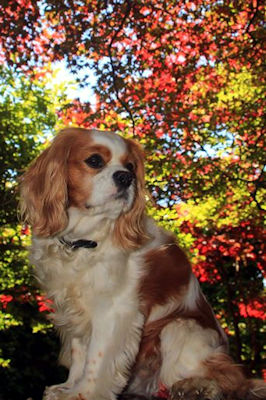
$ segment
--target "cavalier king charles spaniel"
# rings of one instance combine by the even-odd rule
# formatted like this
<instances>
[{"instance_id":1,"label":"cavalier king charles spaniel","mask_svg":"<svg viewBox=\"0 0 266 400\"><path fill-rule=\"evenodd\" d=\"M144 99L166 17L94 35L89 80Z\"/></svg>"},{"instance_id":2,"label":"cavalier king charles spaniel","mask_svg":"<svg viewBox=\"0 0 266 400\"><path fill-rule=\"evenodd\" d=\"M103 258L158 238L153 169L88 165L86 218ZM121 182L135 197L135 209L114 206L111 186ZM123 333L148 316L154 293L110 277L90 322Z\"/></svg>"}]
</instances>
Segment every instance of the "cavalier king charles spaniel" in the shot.
<instances>
[{"instance_id":1,"label":"cavalier king charles spaniel","mask_svg":"<svg viewBox=\"0 0 266 400\"><path fill-rule=\"evenodd\" d=\"M32 226L33 234L31 261L36 267L35 274L40 286L53 302L55 310L51 317L61 339L62 346L60 356L61 363L69 369L69 376L65 383L46 388L43 399L48 400L82 400L151 399L162 385L169 393L169 399L212 399L261 399L266 397L266 390L262 383L247 380L227 354L227 340L191 269L189 261L172 234L157 226L154 221L145 214L144 156L137 144L114 133L76 128L68 128L59 133L50 146L35 160L21 179L21 207L24 220Z\"/></svg>"}]
</instances>

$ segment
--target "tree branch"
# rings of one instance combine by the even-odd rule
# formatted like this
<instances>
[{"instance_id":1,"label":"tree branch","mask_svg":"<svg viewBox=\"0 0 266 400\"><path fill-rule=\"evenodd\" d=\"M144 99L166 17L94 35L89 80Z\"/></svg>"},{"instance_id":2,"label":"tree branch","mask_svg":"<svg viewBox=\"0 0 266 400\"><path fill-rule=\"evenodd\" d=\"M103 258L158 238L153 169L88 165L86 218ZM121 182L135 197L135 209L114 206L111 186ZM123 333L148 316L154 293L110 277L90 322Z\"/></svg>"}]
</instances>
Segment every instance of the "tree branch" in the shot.
<instances>
[{"instance_id":1,"label":"tree branch","mask_svg":"<svg viewBox=\"0 0 266 400\"><path fill-rule=\"evenodd\" d=\"M257 14L259 10L260 2L260 0L257 0L255 8L253 6L253 1L251 5L253 12L253 14L246 28L245 33L249 34L252 38L253 39L254 39L252 35L249 31L250 28L255 19Z\"/></svg>"},{"instance_id":2,"label":"tree branch","mask_svg":"<svg viewBox=\"0 0 266 400\"><path fill-rule=\"evenodd\" d=\"M264 174L264 167L266 166L263 166L260 174L257 179L251 180L245 179L238 176L236 177L231 176L229 173L223 171L222 174L223 175L233 181L238 181L243 182L247 184L251 184L255 185L255 187L253 191L249 191L250 195L260 211L264 211L265 213L265 210L257 199L257 197L256 196L259 189L259 188L264 186L265 181L262 180L262 178Z\"/></svg>"},{"instance_id":3,"label":"tree branch","mask_svg":"<svg viewBox=\"0 0 266 400\"><path fill-rule=\"evenodd\" d=\"M134 117L130 108L126 102L124 101L120 95L119 88L117 84L117 73L114 61L112 54L112 47L119 33L120 33L124 26L125 22L129 15L131 10L132 6L131 0L127 0L126 3L127 3L127 7L123 18L118 28L115 32L108 46L108 54L110 61L112 78L113 82L113 86L115 91L116 97L119 102L129 115L130 118L132 122L133 134L135 134L135 122Z\"/></svg>"}]
</instances>

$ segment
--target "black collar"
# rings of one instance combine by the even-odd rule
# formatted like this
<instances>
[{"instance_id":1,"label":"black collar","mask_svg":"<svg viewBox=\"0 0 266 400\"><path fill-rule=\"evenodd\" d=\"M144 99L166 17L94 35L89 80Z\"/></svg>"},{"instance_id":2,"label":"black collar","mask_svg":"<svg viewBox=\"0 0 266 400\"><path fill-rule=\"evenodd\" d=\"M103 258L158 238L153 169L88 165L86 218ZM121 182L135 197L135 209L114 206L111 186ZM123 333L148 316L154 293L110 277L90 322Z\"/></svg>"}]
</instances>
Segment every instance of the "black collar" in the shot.
<instances>
[{"instance_id":1,"label":"black collar","mask_svg":"<svg viewBox=\"0 0 266 400\"><path fill-rule=\"evenodd\" d=\"M79 248L93 248L97 247L97 242L91 240L87 240L83 239L74 241L69 241L65 240L63 237L59 239L60 243L68 247L72 250L76 250Z\"/></svg>"}]
</instances>

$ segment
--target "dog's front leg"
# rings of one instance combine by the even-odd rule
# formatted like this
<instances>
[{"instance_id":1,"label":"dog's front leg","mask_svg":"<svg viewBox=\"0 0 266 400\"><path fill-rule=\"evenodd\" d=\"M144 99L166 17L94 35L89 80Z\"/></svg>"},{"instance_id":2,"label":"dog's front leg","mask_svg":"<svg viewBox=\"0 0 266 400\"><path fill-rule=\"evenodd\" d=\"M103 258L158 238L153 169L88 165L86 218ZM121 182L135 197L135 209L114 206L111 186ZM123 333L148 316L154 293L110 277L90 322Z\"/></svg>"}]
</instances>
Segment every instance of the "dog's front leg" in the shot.
<instances>
[{"instance_id":1,"label":"dog's front leg","mask_svg":"<svg viewBox=\"0 0 266 400\"><path fill-rule=\"evenodd\" d=\"M66 390L68 390L75 385L75 383L79 381L83 375L86 359L86 351L87 345L85 341L74 337L71 341L71 347L69 351L71 359L70 361L69 374L67 381L61 384L51 386L46 388L44 393L43 400L47 400L61 398L64 394Z\"/></svg>"},{"instance_id":2,"label":"dog's front leg","mask_svg":"<svg viewBox=\"0 0 266 400\"><path fill-rule=\"evenodd\" d=\"M100 315L96 315L92 322L92 334L88 351L83 377L73 388L68 391L62 399L81 400L116 400L116 394L121 393L127 382L129 369L133 364L138 351L143 323L143 315L136 310L126 313L121 312L118 314L117 310L110 309Z\"/></svg>"}]
</instances>

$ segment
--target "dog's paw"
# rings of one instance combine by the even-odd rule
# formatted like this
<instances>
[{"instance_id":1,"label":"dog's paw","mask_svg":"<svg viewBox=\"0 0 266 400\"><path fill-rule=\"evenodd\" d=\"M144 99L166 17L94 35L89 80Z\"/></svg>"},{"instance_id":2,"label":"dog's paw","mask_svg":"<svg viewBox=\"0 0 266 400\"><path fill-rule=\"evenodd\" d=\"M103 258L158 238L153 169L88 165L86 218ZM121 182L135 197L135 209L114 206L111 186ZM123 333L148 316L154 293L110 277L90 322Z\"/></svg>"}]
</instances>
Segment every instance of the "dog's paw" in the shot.
<instances>
[{"instance_id":1,"label":"dog's paw","mask_svg":"<svg viewBox=\"0 0 266 400\"><path fill-rule=\"evenodd\" d=\"M70 387L60 385L56 386L46 387L43 397L43 400L90 400L88 396L85 394L73 392Z\"/></svg>"},{"instance_id":2,"label":"dog's paw","mask_svg":"<svg viewBox=\"0 0 266 400\"><path fill-rule=\"evenodd\" d=\"M177 382L172 386L170 394L170 399L173 400L222 400L223 396L221 391L215 381L202 378L188 378L190 379L185 379Z\"/></svg>"},{"instance_id":3,"label":"dog's paw","mask_svg":"<svg viewBox=\"0 0 266 400\"><path fill-rule=\"evenodd\" d=\"M55 386L46 387L43 396L43 400L61 400L66 399L66 396L69 391L69 386L65 386L64 384L60 385L53 385Z\"/></svg>"},{"instance_id":4,"label":"dog's paw","mask_svg":"<svg viewBox=\"0 0 266 400\"><path fill-rule=\"evenodd\" d=\"M73 386L68 386L64 384L48 387L46 388L43 396L43 400L115 400L116 398L114 394L110 392L110 394L106 396L107 395L103 396L95 392L93 388L89 387L89 385L85 382L80 382Z\"/></svg>"},{"instance_id":5,"label":"dog's paw","mask_svg":"<svg viewBox=\"0 0 266 400\"><path fill-rule=\"evenodd\" d=\"M134 394L130 394L124 393L126 394L122 394L118 396L118 400L149 400L148 397L142 395Z\"/></svg>"}]
</instances>

